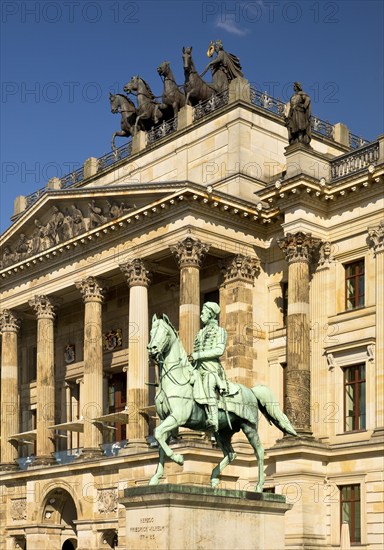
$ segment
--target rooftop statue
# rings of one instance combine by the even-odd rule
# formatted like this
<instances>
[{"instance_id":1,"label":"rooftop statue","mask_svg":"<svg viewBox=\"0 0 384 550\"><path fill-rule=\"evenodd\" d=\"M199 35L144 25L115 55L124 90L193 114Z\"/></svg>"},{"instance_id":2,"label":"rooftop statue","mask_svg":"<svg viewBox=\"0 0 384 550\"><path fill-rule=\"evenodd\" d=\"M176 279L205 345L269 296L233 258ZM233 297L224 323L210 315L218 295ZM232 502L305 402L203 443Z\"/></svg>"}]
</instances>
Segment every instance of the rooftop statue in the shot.
<instances>
[{"instance_id":1,"label":"rooftop statue","mask_svg":"<svg viewBox=\"0 0 384 550\"><path fill-rule=\"evenodd\" d=\"M287 127L289 144L301 143L309 146L311 139L311 101L309 95L302 91L302 86L299 82L295 82L293 86L294 92L290 99L288 112L285 118L285 123Z\"/></svg>"},{"instance_id":2,"label":"rooftop statue","mask_svg":"<svg viewBox=\"0 0 384 550\"><path fill-rule=\"evenodd\" d=\"M161 78L163 79L164 87L162 98L163 103L161 106L162 109L171 108L172 110L172 115L170 116L176 117L178 112L185 104L185 96L183 92L178 88L180 88L177 84L169 63L168 61L162 62L157 69L157 71Z\"/></svg>"},{"instance_id":3,"label":"rooftop statue","mask_svg":"<svg viewBox=\"0 0 384 550\"><path fill-rule=\"evenodd\" d=\"M155 97L146 81L139 76L133 76L129 82L124 87L124 91L130 94L136 95L137 101L137 108L136 110L137 116L134 128L135 133L139 127L139 123L144 125L144 129L149 130L154 125L156 125L163 116L159 103L155 101Z\"/></svg>"},{"instance_id":4,"label":"rooftop statue","mask_svg":"<svg viewBox=\"0 0 384 550\"><path fill-rule=\"evenodd\" d=\"M184 70L185 82L184 86L186 97L185 103L188 105L196 106L200 101L205 101L217 93L214 88L206 83L201 77L197 71L192 56L192 46L187 47L183 47L182 52L183 66Z\"/></svg>"},{"instance_id":5,"label":"rooftop statue","mask_svg":"<svg viewBox=\"0 0 384 550\"><path fill-rule=\"evenodd\" d=\"M157 362L159 369L159 383L155 399L156 411L161 421L155 432L155 437L159 444L159 461L156 472L149 483L156 486L163 475L165 455L182 466L184 460L182 455L174 453L167 443L172 431L182 426L196 430L212 431L219 447L223 452L224 458L213 470L211 476L211 487L217 487L221 471L237 457L231 444L232 435L242 429L253 449L258 462L258 479L256 491L262 492L264 480L264 452L258 436L258 410L262 412L268 420L286 434L297 435L289 420L279 408L270 389L262 385L248 388L240 384L235 384L227 380L219 359L224 352L226 343L226 331L219 326L216 318L220 311L219 305L214 302L207 302L202 309L201 317L204 327L196 336L192 354L188 357L175 329L167 316L153 316L150 341L147 347L150 357Z\"/></svg>"},{"instance_id":6,"label":"rooftop statue","mask_svg":"<svg viewBox=\"0 0 384 550\"><path fill-rule=\"evenodd\" d=\"M241 65L238 57L224 50L221 40L217 40L215 43L211 42L207 52L208 57L212 57L215 52L217 57L210 62L209 63L201 74L201 78L210 68L212 73L213 81L211 84L217 94L227 89L232 80L238 77L243 77L243 74L241 70Z\"/></svg>"},{"instance_id":7,"label":"rooftop statue","mask_svg":"<svg viewBox=\"0 0 384 550\"><path fill-rule=\"evenodd\" d=\"M110 99L111 113L121 113L121 132L118 131L113 134L111 145L112 150L116 150L115 143L115 136L126 137L133 136L134 134L136 119L137 117L136 108L133 102L128 97L123 94L114 94L110 93L109 97Z\"/></svg>"}]
</instances>

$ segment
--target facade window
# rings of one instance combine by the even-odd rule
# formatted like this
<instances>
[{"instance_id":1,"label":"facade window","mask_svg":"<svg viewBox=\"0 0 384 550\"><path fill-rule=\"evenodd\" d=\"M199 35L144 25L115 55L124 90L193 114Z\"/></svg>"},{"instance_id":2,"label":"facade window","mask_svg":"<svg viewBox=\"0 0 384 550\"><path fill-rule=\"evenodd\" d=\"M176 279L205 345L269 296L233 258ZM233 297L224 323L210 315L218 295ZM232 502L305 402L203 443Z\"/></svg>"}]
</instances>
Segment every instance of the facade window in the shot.
<instances>
[{"instance_id":1,"label":"facade window","mask_svg":"<svg viewBox=\"0 0 384 550\"><path fill-rule=\"evenodd\" d=\"M364 264L364 260L362 259L346 264L345 265L345 305L346 311L364 306L365 296L365 283Z\"/></svg>"},{"instance_id":2,"label":"facade window","mask_svg":"<svg viewBox=\"0 0 384 550\"><path fill-rule=\"evenodd\" d=\"M340 486L340 516L341 524L348 522L350 534L350 542L356 544L361 543L361 511L360 488L360 484L350 485Z\"/></svg>"},{"instance_id":3,"label":"facade window","mask_svg":"<svg viewBox=\"0 0 384 550\"><path fill-rule=\"evenodd\" d=\"M282 305L281 309L283 317L283 326L286 326L288 311L288 282L283 282L281 283L282 293Z\"/></svg>"},{"instance_id":4,"label":"facade window","mask_svg":"<svg viewBox=\"0 0 384 550\"><path fill-rule=\"evenodd\" d=\"M366 388L365 363L344 368L344 431L364 430L366 427Z\"/></svg>"},{"instance_id":5,"label":"facade window","mask_svg":"<svg viewBox=\"0 0 384 550\"><path fill-rule=\"evenodd\" d=\"M113 413L120 412L124 410L127 404L126 400L127 388L126 382L127 378L125 373L119 373L112 376L108 389L108 412ZM115 430L110 430L110 433L113 437L114 441L121 441L126 439L126 424L115 424L114 426Z\"/></svg>"}]
</instances>

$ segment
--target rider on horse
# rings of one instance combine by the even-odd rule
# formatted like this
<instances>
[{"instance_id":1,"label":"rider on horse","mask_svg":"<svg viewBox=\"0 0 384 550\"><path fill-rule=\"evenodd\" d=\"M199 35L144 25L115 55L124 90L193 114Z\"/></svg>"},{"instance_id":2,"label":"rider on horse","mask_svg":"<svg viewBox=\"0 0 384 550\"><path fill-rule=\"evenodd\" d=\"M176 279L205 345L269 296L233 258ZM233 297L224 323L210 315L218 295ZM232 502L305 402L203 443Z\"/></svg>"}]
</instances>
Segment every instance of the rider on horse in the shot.
<instances>
[{"instance_id":1,"label":"rider on horse","mask_svg":"<svg viewBox=\"0 0 384 550\"><path fill-rule=\"evenodd\" d=\"M216 393L216 387L221 394L227 392L227 384L223 378L224 372L221 364L219 358L224 353L227 339L227 333L225 329L218 326L217 316L220 312L220 306L214 302L206 302L203 306L200 318L204 326L197 334L195 338L193 352L188 358L198 370L202 378L203 387L206 399L207 413L207 426L215 431L218 431L218 405Z\"/></svg>"}]
</instances>

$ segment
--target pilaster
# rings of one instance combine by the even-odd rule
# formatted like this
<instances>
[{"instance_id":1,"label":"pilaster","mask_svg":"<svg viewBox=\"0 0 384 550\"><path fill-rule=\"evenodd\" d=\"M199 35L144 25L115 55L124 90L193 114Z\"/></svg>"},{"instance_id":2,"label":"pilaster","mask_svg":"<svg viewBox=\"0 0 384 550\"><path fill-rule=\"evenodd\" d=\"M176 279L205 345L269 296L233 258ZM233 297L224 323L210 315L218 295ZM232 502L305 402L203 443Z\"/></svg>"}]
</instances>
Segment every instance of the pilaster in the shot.
<instances>
[{"instance_id":1,"label":"pilaster","mask_svg":"<svg viewBox=\"0 0 384 550\"><path fill-rule=\"evenodd\" d=\"M228 336L225 358L227 376L233 381L249 386L254 382L252 377L254 353L253 338L253 287L255 278L260 270L260 259L239 254L221 263L221 269L223 277L223 282L220 288L220 301L223 305L222 310L225 310L225 326Z\"/></svg>"},{"instance_id":2,"label":"pilaster","mask_svg":"<svg viewBox=\"0 0 384 550\"><path fill-rule=\"evenodd\" d=\"M375 259L375 286L376 320L376 336L375 365L376 371L375 375L376 385L376 430L384 427L384 220L381 220L379 226L368 228L368 241L373 250Z\"/></svg>"},{"instance_id":3,"label":"pilaster","mask_svg":"<svg viewBox=\"0 0 384 550\"><path fill-rule=\"evenodd\" d=\"M36 451L37 457L33 465L48 465L56 462L51 454L55 452L54 435L49 427L55 423L55 388L54 365L54 334L55 302L53 298L43 295L36 295L29 302L30 307L34 310L37 321L37 393L38 397L37 404L37 428Z\"/></svg>"},{"instance_id":4,"label":"pilaster","mask_svg":"<svg viewBox=\"0 0 384 550\"><path fill-rule=\"evenodd\" d=\"M151 279L151 273L142 259L138 258L119 266L126 277L129 288L129 328L130 334L128 355L129 359L127 387L127 399L129 414L129 422L127 428L128 447L147 448L146 437L148 435L148 426L145 416L142 411L144 407L148 407L148 391L149 371L147 346L149 339L148 316L148 289Z\"/></svg>"},{"instance_id":5,"label":"pilaster","mask_svg":"<svg viewBox=\"0 0 384 550\"><path fill-rule=\"evenodd\" d=\"M103 414L103 369L102 346L102 313L103 291L100 281L93 277L88 277L76 283L76 287L80 290L85 306L84 321L84 378L82 407L81 412L84 419L83 451L81 458L90 459L101 455L102 451L100 446L103 442L103 436L102 429L99 425L94 423L94 419Z\"/></svg>"},{"instance_id":6,"label":"pilaster","mask_svg":"<svg viewBox=\"0 0 384 550\"><path fill-rule=\"evenodd\" d=\"M180 271L180 300L179 335L182 342L187 353L191 353L193 349L193 341L200 327L200 269L207 253L209 249L209 245L204 243L192 236L188 236L169 248L179 265Z\"/></svg>"},{"instance_id":7,"label":"pilaster","mask_svg":"<svg viewBox=\"0 0 384 550\"><path fill-rule=\"evenodd\" d=\"M19 432L18 380L18 356L17 341L20 324L15 312L5 308L0 314L0 331L2 335L1 358L1 454L0 470L10 470L17 469L17 465L15 461L18 456L18 447L12 442L8 440L11 435Z\"/></svg>"},{"instance_id":8,"label":"pilaster","mask_svg":"<svg viewBox=\"0 0 384 550\"><path fill-rule=\"evenodd\" d=\"M309 266L313 252L319 247L320 241L309 233L298 232L294 234L288 233L284 238L279 240L278 244L285 254L288 265L288 304L287 327L287 360L286 383L286 413L299 435L308 436L312 434L311 425L311 416L310 349L309 298Z\"/></svg>"}]
</instances>

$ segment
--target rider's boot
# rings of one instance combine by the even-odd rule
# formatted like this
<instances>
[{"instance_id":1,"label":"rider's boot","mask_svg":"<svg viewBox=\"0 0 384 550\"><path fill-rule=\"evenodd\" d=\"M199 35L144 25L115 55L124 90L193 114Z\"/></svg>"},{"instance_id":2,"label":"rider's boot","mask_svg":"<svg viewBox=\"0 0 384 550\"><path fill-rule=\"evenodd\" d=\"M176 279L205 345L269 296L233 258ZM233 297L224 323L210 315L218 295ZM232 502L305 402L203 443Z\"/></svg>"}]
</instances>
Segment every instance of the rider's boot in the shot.
<instances>
[{"instance_id":1,"label":"rider's boot","mask_svg":"<svg viewBox=\"0 0 384 550\"><path fill-rule=\"evenodd\" d=\"M207 406L207 427L215 432L219 431L218 430L218 408L215 406L211 405Z\"/></svg>"}]
</instances>

